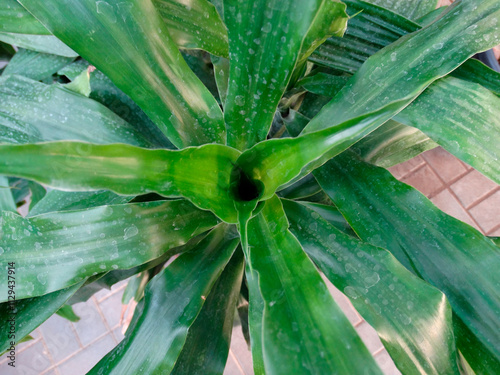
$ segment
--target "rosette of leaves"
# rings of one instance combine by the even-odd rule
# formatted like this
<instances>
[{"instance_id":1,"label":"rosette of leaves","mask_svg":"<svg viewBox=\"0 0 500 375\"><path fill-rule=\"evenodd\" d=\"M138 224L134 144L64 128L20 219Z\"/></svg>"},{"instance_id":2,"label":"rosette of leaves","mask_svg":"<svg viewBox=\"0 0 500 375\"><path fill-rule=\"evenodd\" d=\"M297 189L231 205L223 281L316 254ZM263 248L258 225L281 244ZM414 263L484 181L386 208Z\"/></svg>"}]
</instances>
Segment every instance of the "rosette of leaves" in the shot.
<instances>
[{"instance_id":1,"label":"rosette of leaves","mask_svg":"<svg viewBox=\"0 0 500 375\"><path fill-rule=\"evenodd\" d=\"M322 0L192 0L4 0L0 7L1 58L5 65L0 80L0 260L3 268L16 264L17 337L23 338L54 313L72 317L68 305L88 299L95 292L134 275L126 293L139 301L125 339L92 369L90 374L221 374L225 368L236 306L250 342L255 374L373 374L382 372L327 290L322 274L346 295L376 332L402 374L496 373L500 367L500 253L493 240L435 208L422 194L394 179L386 168L439 145L499 183L500 80L498 74L471 57L500 43L500 3L496 0L459 0L448 8L435 11L436 0L374 0L370 2ZM7 277L0 280L2 333L9 318ZM30 206L25 218L16 211L30 194ZM2 336L1 352L11 344Z\"/></svg>"}]
</instances>

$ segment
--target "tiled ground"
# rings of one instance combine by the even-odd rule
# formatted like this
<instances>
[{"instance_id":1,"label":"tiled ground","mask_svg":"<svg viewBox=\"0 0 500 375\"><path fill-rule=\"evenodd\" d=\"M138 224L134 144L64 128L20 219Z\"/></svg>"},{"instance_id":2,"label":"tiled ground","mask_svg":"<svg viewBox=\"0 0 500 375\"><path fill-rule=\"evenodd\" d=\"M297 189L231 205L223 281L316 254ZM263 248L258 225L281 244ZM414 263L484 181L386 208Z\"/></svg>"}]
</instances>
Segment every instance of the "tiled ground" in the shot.
<instances>
[{"instance_id":1,"label":"tiled ground","mask_svg":"<svg viewBox=\"0 0 500 375\"><path fill-rule=\"evenodd\" d=\"M71 323L57 316L52 317L34 332L34 341L18 345L17 360L18 366L15 371L8 367L5 359L0 359L0 374L31 375L83 375L108 351L112 349L123 337L119 325L121 310L121 296L125 287L125 283L120 283L108 291L102 291L93 296L88 302L75 305L75 310L82 319L77 323ZM420 190L432 200L442 210L475 227L487 235L500 236L500 187L446 152L439 148L424 153L413 159L390 169L394 176ZM377 361L386 374L399 374L391 359L383 347L374 330L358 314L344 295L328 283L334 297L358 332ZM239 327L235 327L225 375L249 375L253 374L250 354Z\"/></svg>"}]
</instances>

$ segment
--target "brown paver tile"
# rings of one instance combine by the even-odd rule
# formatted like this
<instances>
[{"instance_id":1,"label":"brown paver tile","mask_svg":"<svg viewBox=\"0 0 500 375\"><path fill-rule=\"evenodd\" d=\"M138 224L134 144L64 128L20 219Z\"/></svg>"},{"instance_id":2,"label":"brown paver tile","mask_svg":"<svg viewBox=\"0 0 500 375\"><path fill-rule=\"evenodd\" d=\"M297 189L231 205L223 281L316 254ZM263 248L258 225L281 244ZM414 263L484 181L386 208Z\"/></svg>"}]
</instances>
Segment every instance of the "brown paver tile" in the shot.
<instances>
[{"instance_id":1,"label":"brown paver tile","mask_svg":"<svg viewBox=\"0 0 500 375\"><path fill-rule=\"evenodd\" d=\"M117 342L118 343L123 340L124 336L125 337L121 330L123 329L119 326L113 330L113 334Z\"/></svg>"},{"instance_id":2,"label":"brown paver tile","mask_svg":"<svg viewBox=\"0 0 500 375\"><path fill-rule=\"evenodd\" d=\"M447 214L456 218L478 229L478 225L476 224L468 213L459 202L447 188L432 198L431 201L440 209Z\"/></svg>"},{"instance_id":3,"label":"brown paver tile","mask_svg":"<svg viewBox=\"0 0 500 375\"><path fill-rule=\"evenodd\" d=\"M487 198L480 203L469 210L469 211L474 218L479 224L483 230L487 233L496 227L500 224L500 189L492 195Z\"/></svg>"},{"instance_id":4,"label":"brown paver tile","mask_svg":"<svg viewBox=\"0 0 500 375\"><path fill-rule=\"evenodd\" d=\"M250 374L246 374L237 362L234 357L234 355L230 352L227 360L223 375L248 375Z\"/></svg>"},{"instance_id":5,"label":"brown paver tile","mask_svg":"<svg viewBox=\"0 0 500 375\"><path fill-rule=\"evenodd\" d=\"M95 340L104 333L107 329L97 308L95 301L91 298L85 303L80 303L73 305L74 311L81 319L73 325L81 342L84 346Z\"/></svg>"},{"instance_id":6,"label":"brown paver tile","mask_svg":"<svg viewBox=\"0 0 500 375\"><path fill-rule=\"evenodd\" d=\"M388 352L384 349L375 356L375 359L377 363L382 370L385 375L401 375L401 372L398 370Z\"/></svg>"},{"instance_id":7,"label":"brown paver tile","mask_svg":"<svg viewBox=\"0 0 500 375\"><path fill-rule=\"evenodd\" d=\"M110 296L112 293L112 291L107 289L103 289L93 295L94 298L99 302Z\"/></svg>"},{"instance_id":8,"label":"brown paver tile","mask_svg":"<svg viewBox=\"0 0 500 375\"><path fill-rule=\"evenodd\" d=\"M372 354L380 350L383 346L375 330L364 320L361 324L355 327L356 331L363 341L367 348Z\"/></svg>"},{"instance_id":9,"label":"brown paver tile","mask_svg":"<svg viewBox=\"0 0 500 375\"><path fill-rule=\"evenodd\" d=\"M468 208L481 198L485 196L498 186L495 183L477 171L473 170L450 186L451 190L456 194L460 201L466 209Z\"/></svg>"},{"instance_id":10,"label":"brown paver tile","mask_svg":"<svg viewBox=\"0 0 500 375\"><path fill-rule=\"evenodd\" d=\"M425 165L401 180L410 185L418 190L427 196L431 196L436 193L440 190L444 188L444 184L442 182L432 170L429 165L425 164Z\"/></svg>"},{"instance_id":11,"label":"brown paver tile","mask_svg":"<svg viewBox=\"0 0 500 375\"><path fill-rule=\"evenodd\" d=\"M52 357L56 363L64 359L76 351L80 349L80 345L78 339L73 330L70 322L63 318L55 314L39 327L48 349Z\"/></svg>"},{"instance_id":12,"label":"brown paver tile","mask_svg":"<svg viewBox=\"0 0 500 375\"><path fill-rule=\"evenodd\" d=\"M16 354L15 368L13 368L5 362L0 365L0 374L5 375L38 375L48 369L53 365L48 354L45 351L42 341L39 341L21 351L17 351Z\"/></svg>"},{"instance_id":13,"label":"brown paver tile","mask_svg":"<svg viewBox=\"0 0 500 375\"><path fill-rule=\"evenodd\" d=\"M499 227L495 229L489 233L488 232L488 236L495 237L500 237L500 227Z\"/></svg>"},{"instance_id":14,"label":"brown paver tile","mask_svg":"<svg viewBox=\"0 0 500 375\"><path fill-rule=\"evenodd\" d=\"M235 357L236 361L243 370L246 375L254 375L253 366L251 353L243 336L242 330L240 326L233 327L231 342L231 349Z\"/></svg>"},{"instance_id":15,"label":"brown paver tile","mask_svg":"<svg viewBox=\"0 0 500 375\"><path fill-rule=\"evenodd\" d=\"M389 170L393 175L395 178L400 179L404 177L421 166L425 163L425 161L420 155L403 163L394 166L389 168Z\"/></svg>"},{"instance_id":16,"label":"brown paver tile","mask_svg":"<svg viewBox=\"0 0 500 375\"><path fill-rule=\"evenodd\" d=\"M73 356L69 358L62 363L58 365L59 371L62 375L70 374L74 375L81 374L85 374L94 366L99 362L102 357L115 347L115 343L110 334L108 334L77 353Z\"/></svg>"},{"instance_id":17,"label":"brown paver tile","mask_svg":"<svg viewBox=\"0 0 500 375\"><path fill-rule=\"evenodd\" d=\"M467 172L465 165L458 159L440 147L427 151L422 154L423 159L428 163L445 183L448 183L456 179Z\"/></svg>"},{"instance_id":18,"label":"brown paver tile","mask_svg":"<svg viewBox=\"0 0 500 375\"><path fill-rule=\"evenodd\" d=\"M112 329L119 325L122 306L121 304L122 294L124 293L114 293L107 298L103 301L99 303L99 307L107 322L107 323L111 329Z\"/></svg>"}]
</instances>

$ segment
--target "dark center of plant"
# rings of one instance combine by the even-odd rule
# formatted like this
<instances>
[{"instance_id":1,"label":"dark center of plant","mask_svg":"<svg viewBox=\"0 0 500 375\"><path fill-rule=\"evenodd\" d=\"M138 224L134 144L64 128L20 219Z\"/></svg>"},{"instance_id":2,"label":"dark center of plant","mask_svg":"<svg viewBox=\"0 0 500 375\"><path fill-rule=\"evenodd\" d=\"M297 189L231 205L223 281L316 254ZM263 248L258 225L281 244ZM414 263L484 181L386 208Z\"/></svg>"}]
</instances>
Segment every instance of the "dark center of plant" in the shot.
<instances>
[{"instance_id":1,"label":"dark center of plant","mask_svg":"<svg viewBox=\"0 0 500 375\"><path fill-rule=\"evenodd\" d=\"M241 201L249 202L259 198L262 194L264 189L263 183L258 180L254 180L250 178L243 172L241 168L236 167L233 171L232 182L231 184L232 194L235 199Z\"/></svg>"}]
</instances>

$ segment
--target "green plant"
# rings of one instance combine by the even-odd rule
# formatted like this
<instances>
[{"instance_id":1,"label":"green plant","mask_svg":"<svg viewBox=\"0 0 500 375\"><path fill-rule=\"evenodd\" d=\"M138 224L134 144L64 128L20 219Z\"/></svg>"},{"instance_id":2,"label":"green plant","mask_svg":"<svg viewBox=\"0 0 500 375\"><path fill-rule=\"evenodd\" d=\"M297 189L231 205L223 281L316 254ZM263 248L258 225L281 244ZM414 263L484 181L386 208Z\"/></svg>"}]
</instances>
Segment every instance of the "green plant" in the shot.
<instances>
[{"instance_id":1,"label":"green plant","mask_svg":"<svg viewBox=\"0 0 500 375\"><path fill-rule=\"evenodd\" d=\"M125 297L140 300L125 339L96 365L90 374L223 373L236 307L250 336L255 374L357 374L382 372L329 294L318 269L343 292L377 332L402 374L497 373L500 366L500 253L494 242L469 226L442 213L417 191L393 178L383 167L391 166L439 144L495 181L500 182L498 152L500 121L500 75L469 57L500 43L500 2L496 0L460 0L448 9L435 10L436 0L362 1L278 0L156 0L7 0L0 7L1 56L7 63L0 80L0 175L0 185L1 225L0 332L7 332L12 312L8 296L16 293L16 338L23 338L55 312L77 319L66 305L85 300L97 290L134 275ZM29 216L21 217L15 208L31 192ZM7 280L7 269L15 265L15 288ZM9 349L10 341L2 334L0 351ZM176 254L180 254L170 265L163 265ZM22 47L15 54L10 45Z\"/></svg>"}]
</instances>

